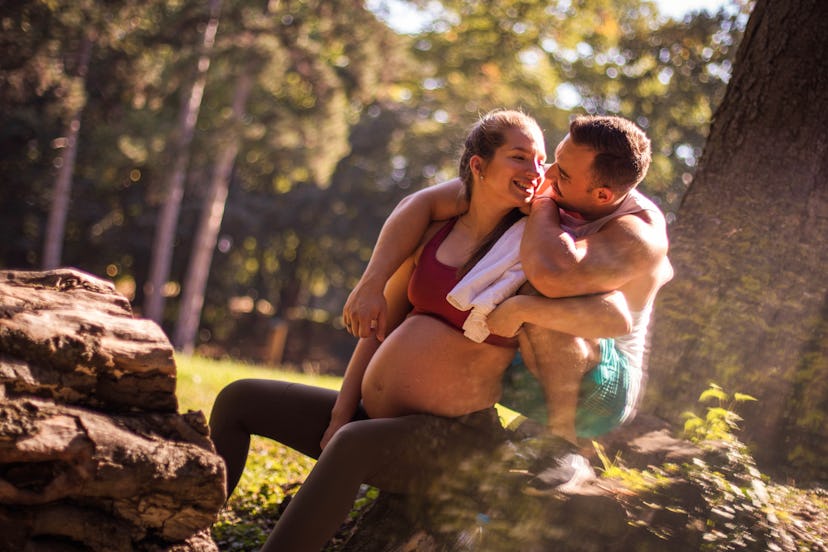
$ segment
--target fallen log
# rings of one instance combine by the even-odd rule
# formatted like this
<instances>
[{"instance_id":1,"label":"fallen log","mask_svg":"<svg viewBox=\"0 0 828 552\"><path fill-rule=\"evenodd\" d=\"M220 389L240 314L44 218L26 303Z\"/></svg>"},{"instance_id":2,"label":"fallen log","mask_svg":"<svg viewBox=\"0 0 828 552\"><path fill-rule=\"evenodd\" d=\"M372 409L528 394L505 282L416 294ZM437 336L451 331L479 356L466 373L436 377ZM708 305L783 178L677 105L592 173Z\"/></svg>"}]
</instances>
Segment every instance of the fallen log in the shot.
<instances>
[{"instance_id":1,"label":"fallen log","mask_svg":"<svg viewBox=\"0 0 828 552\"><path fill-rule=\"evenodd\" d=\"M224 468L211 443L203 413L177 414L173 350L162 330L151 321L135 319L128 301L109 283L76 270L62 269L46 272L0 271L0 420L0 550L92 550L97 551L168 550L217 551L208 530L224 502Z\"/></svg>"}]
</instances>

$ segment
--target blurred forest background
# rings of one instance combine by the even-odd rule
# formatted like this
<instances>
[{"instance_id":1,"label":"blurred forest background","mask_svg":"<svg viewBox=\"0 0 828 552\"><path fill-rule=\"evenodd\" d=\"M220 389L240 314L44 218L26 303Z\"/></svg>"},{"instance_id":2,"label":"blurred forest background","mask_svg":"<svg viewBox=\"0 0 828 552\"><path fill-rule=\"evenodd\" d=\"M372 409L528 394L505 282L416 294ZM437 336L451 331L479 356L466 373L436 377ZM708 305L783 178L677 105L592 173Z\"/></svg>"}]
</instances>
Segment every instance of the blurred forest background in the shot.
<instances>
[{"instance_id":1,"label":"blurred forest background","mask_svg":"<svg viewBox=\"0 0 828 552\"><path fill-rule=\"evenodd\" d=\"M824 0L723 0L717 12L691 11L676 19L659 13L659 3L646 0L259 0L158 1L37 0L0 3L0 268L35 270L69 265L109 279L131 300L137 314L159 322L179 351L291 367L307 372L341 374L354 342L341 328L341 307L366 264L383 221L403 195L454 176L462 136L481 113L497 107L523 108L541 121L551 153L574 113L621 114L635 120L653 138L654 160L642 190L660 204L670 222L671 256L678 273L657 302L646 410L677 422L711 381L760 400L744 407L746 436L764 465L785 466L789 477L828 481L828 313L825 268L828 257L828 127L822 122L828 107L828 45L822 24L828 16ZM402 5L410 16L390 16Z\"/></svg>"},{"instance_id":2,"label":"blurred forest background","mask_svg":"<svg viewBox=\"0 0 828 552\"><path fill-rule=\"evenodd\" d=\"M735 51L748 18L749 4L735 0L716 12L690 12L679 21L660 14L655 2L632 0L531 1L527 0L406 2L427 14L418 32L398 32L387 25L389 5L380 1L328 0L92 1L2 2L2 58L0 65L0 267L28 270L70 265L110 279L134 304L136 314L158 320L179 350L272 363L293 363L308 371L340 372L352 346L338 319L343 302L364 267L384 218L403 195L453 176L462 136L479 114L495 107L521 107L542 122L550 152L561 138L573 113L617 113L633 117L653 138L655 157L643 190L661 204L671 222L694 173L714 110L725 92Z\"/></svg>"}]
</instances>

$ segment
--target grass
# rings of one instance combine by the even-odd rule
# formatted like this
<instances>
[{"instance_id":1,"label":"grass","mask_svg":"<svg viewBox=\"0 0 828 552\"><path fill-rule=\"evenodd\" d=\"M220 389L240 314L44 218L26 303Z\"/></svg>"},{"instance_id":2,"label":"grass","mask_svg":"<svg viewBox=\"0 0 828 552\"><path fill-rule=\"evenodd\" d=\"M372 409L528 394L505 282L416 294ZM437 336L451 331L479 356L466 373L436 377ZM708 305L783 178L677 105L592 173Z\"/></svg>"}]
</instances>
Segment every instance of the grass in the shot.
<instances>
[{"instance_id":1,"label":"grass","mask_svg":"<svg viewBox=\"0 0 828 552\"><path fill-rule=\"evenodd\" d=\"M335 389L339 389L341 382L339 377L319 375L310 375L292 371L282 370L228 360L214 360L192 356L176 355L176 362L178 369L177 377L178 381L177 394L181 411L191 410L202 410L208 417L215 396L225 385L238 379L253 378L276 379Z\"/></svg>"},{"instance_id":2,"label":"grass","mask_svg":"<svg viewBox=\"0 0 828 552\"><path fill-rule=\"evenodd\" d=\"M278 518L280 505L287 493L292 493L304 479L315 461L288 448L263 438L253 437L245 470L240 482L212 529L214 539L220 550L245 552L259 549ZM177 390L180 411L200 410L209 418L214 398L223 387L233 381L245 378L278 379L338 389L341 382L340 378L328 376L310 375L252 365L226 360L219 361L180 355L175 358L178 367Z\"/></svg>"}]
</instances>

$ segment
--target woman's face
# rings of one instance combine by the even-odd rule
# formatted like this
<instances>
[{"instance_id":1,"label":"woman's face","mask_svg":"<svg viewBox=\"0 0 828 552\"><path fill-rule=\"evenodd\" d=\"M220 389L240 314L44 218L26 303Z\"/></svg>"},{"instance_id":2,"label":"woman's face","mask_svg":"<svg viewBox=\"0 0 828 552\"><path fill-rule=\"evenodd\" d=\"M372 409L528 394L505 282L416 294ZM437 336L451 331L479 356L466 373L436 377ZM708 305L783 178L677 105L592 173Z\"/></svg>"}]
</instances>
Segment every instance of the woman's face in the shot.
<instances>
[{"instance_id":1,"label":"woman's face","mask_svg":"<svg viewBox=\"0 0 828 552\"><path fill-rule=\"evenodd\" d=\"M536 187L542 182L546 155L543 137L539 129L510 128L504 131L504 142L488 162L480 160L480 169L477 174L483 178L478 178L477 187L486 194L491 201L502 201L507 208L521 207L533 197Z\"/></svg>"}]
</instances>

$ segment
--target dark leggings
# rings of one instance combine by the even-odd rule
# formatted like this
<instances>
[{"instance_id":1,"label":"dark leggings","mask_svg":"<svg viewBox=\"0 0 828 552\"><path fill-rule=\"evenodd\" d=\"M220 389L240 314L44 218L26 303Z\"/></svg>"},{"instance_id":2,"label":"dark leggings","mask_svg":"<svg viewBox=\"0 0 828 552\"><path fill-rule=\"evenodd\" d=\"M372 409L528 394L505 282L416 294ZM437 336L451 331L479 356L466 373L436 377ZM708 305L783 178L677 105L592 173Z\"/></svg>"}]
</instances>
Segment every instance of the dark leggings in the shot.
<instances>
[{"instance_id":1,"label":"dark leggings","mask_svg":"<svg viewBox=\"0 0 828 552\"><path fill-rule=\"evenodd\" d=\"M228 496L232 493L244 469L251 435L260 435L277 441L318 460L298 492L291 500L261 551L317 552L332 537L350 510L361 484L367 483L389 492L406 493L422 493L446 471L458 465L474 451L491 452L493 444L503 440L503 432L493 408L458 418L446 418L428 415L412 415L395 418L357 419L343 426L322 452L319 443L330 421L330 414L338 393L332 390L281 381L252 379L233 382L220 392L213 407L210 422L211 434L218 453L226 462Z\"/></svg>"}]
</instances>

